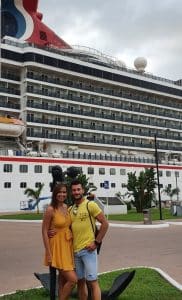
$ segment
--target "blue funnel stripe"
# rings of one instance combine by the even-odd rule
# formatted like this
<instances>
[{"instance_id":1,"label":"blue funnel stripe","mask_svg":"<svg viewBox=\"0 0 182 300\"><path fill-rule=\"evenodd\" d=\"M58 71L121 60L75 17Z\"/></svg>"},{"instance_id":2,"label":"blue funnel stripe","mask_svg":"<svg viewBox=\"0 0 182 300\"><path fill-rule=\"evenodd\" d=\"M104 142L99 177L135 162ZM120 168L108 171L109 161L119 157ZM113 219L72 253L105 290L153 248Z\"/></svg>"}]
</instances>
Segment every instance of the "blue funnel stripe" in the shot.
<instances>
[{"instance_id":1,"label":"blue funnel stripe","mask_svg":"<svg viewBox=\"0 0 182 300\"><path fill-rule=\"evenodd\" d=\"M13 24L3 24L1 25L8 27L6 28L11 28L12 25L16 26L17 29L15 34L15 31L12 35L11 30L8 29L8 35L13 36L17 38L21 38L25 32L26 28L26 22L25 18L15 6L14 4L14 0L5 0L7 1L2 1L2 15L5 14L9 16L11 16L11 21L15 23ZM10 21L10 18L9 19Z\"/></svg>"}]
</instances>

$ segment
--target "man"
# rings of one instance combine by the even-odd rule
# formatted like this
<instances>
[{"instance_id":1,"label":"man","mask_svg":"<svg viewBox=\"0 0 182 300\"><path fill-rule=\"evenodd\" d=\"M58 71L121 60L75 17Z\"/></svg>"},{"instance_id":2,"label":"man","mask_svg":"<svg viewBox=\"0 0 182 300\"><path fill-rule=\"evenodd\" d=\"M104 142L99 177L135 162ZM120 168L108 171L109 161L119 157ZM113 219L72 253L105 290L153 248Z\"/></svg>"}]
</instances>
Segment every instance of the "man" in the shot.
<instances>
[{"instance_id":1,"label":"man","mask_svg":"<svg viewBox=\"0 0 182 300\"><path fill-rule=\"evenodd\" d=\"M93 201L88 201L84 196L84 190L80 180L74 179L71 184L71 191L74 202L74 205L69 209L72 221L73 243L75 261L76 271L78 279L78 294L80 300L87 300L88 294L86 287L86 281L91 289L91 294L92 300L101 300L101 291L98 283L97 276L97 248L101 242L107 231L108 227L108 222L105 217L102 211L97 204ZM99 231L95 240L94 230L93 232L92 223L93 223L95 229L95 225L96 219L101 225Z\"/></svg>"}]
</instances>

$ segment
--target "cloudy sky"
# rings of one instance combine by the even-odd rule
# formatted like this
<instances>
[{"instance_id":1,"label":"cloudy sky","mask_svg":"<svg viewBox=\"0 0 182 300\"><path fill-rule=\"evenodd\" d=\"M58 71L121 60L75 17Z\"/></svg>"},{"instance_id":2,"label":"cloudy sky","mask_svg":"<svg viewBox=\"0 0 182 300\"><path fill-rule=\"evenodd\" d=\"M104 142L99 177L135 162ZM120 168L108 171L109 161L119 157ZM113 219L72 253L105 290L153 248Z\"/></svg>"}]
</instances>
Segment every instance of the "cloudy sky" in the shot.
<instances>
[{"instance_id":1,"label":"cloudy sky","mask_svg":"<svg viewBox=\"0 0 182 300\"><path fill-rule=\"evenodd\" d=\"M44 16L43 21L70 45L79 45L91 47L101 51L104 53L118 58L125 62L128 67L133 68L133 63L136 57L143 57L147 58L147 66L146 71L163 77L176 80L182 77L182 0L94 0L90 1L86 0L39 0L39 10Z\"/></svg>"}]
</instances>

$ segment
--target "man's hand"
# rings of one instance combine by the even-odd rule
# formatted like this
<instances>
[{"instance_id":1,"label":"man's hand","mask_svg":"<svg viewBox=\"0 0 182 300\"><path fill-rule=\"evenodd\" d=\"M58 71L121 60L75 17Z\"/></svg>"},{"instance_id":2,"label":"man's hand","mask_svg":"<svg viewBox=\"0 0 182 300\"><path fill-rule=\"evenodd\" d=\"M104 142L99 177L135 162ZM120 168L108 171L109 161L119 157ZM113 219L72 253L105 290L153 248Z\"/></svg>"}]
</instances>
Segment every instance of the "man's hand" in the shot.
<instances>
[{"instance_id":1,"label":"man's hand","mask_svg":"<svg viewBox=\"0 0 182 300\"><path fill-rule=\"evenodd\" d=\"M94 251L97 247L98 246L94 243L96 242L93 242L87 246L86 249L89 251Z\"/></svg>"},{"instance_id":2,"label":"man's hand","mask_svg":"<svg viewBox=\"0 0 182 300\"><path fill-rule=\"evenodd\" d=\"M49 229L47 233L49 238L55 237L53 236L56 235L57 231L54 229Z\"/></svg>"},{"instance_id":3,"label":"man's hand","mask_svg":"<svg viewBox=\"0 0 182 300\"><path fill-rule=\"evenodd\" d=\"M47 261L49 266L51 266L52 260L52 256L51 255L47 255Z\"/></svg>"}]
</instances>

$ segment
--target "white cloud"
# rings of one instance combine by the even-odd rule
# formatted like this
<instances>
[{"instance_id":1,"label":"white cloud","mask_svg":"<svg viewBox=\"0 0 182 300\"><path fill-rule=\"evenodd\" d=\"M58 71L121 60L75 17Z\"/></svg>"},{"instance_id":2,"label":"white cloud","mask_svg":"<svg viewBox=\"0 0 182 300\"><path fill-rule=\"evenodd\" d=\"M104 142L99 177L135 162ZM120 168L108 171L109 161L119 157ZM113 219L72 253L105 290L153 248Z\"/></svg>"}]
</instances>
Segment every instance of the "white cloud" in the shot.
<instances>
[{"instance_id":1,"label":"white cloud","mask_svg":"<svg viewBox=\"0 0 182 300\"><path fill-rule=\"evenodd\" d=\"M86 1L82 0L50 0L40 0L39 9L44 15L44 21L49 26L68 43L88 46L100 50L105 53L117 57L125 62L129 67L133 67L133 62L136 57L141 56L146 57L148 62L147 71L167 78L174 79L182 78L182 62L181 58L182 48L182 36L181 32L182 24L182 19L181 15L182 7L182 0L122 0L107 0L103 1L99 0Z\"/></svg>"}]
</instances>

